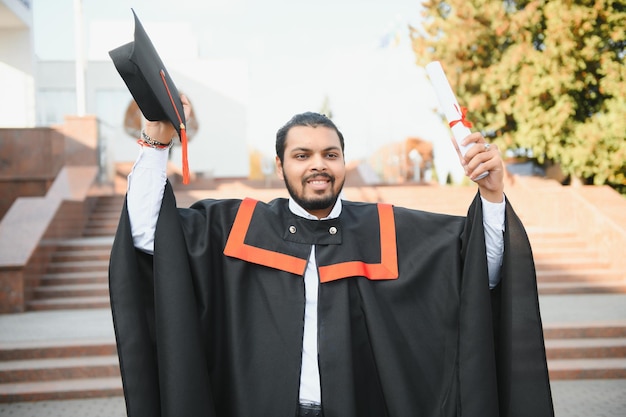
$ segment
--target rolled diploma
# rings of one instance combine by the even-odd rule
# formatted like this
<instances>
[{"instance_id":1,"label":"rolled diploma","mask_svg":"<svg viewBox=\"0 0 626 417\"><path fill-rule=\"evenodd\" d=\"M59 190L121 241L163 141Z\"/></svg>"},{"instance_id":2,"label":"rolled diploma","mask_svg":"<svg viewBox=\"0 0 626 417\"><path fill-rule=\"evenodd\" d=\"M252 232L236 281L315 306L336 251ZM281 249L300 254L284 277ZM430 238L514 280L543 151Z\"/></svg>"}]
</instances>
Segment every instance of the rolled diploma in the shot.
<instances>
[{"instance_id":1,"label":"rolled diploma","mask_svg":"<svg viewBox=\"0 0 626 417\"><path fill-rule=\"evenodd\" d=\"M460 120L462 117L461 108L439 61L433 61L426 65L425 69L429 77L434 89L440 105L449 124L456 120ZM473 144L463 146L461 143L463 139L472 133L471 130L460 122L451 127L452 134L463 157L467 151ZM483 178L489 173L487 172L480 175L476 180Z\"/></svg>"}]
</instances>

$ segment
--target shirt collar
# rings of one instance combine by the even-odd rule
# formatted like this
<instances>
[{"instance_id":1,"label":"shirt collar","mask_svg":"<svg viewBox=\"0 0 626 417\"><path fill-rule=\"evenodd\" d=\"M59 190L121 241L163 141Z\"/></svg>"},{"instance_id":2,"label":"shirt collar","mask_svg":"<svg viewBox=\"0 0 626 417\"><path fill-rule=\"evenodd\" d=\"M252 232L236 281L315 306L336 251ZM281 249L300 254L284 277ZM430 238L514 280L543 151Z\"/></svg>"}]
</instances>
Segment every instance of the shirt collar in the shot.
<instances>
[{"instance_id":1,"label":"shirt collar","mask_svg":"<svg viewBox=\"0 0 626 417\"><path fill-rule=\"evenodd\" d=\"M290 197L289 200L289 208L292 213L300 217L312 220L317 220L318 218L310 214ZM341 197L339 197L336 202L328 216L323 218L318 220L325 220L332 219L339 217L342 209Z\"/></svg>"}]
</instances>

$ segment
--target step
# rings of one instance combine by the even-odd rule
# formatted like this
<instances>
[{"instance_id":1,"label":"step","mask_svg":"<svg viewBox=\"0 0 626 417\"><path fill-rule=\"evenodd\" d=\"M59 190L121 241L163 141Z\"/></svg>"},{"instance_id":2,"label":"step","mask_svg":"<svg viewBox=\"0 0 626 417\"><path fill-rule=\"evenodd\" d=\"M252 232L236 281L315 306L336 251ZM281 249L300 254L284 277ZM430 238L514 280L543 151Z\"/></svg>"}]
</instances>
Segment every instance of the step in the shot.
<instances>
[{"instance_id":1,"label":"step","mask_svg":"<svg viewBox=\"0 0 626 417\"><path fill-rule=\"evenodd\" d=\"M576 230L556 228L550 228L538 227L527 226L525 229L528 236L531 241L545 241L560 240L558 241L567 240L575 240L584 241L579 238L579 234Z\"/></svg>"},{"instance_id":2,"label":"step","mask_svg":"<svg viewBox=\"0 0 626 417\"><path fill-rule=\"evenodd\" d=\"M117 205L121 207L124 201L125 197L125 196L121 194L116 194L118 195L107 195L98 197L98 203L96 207L96 209L100 209L104 207L107 207Z\"/></svg>"},{"instance_id":3,"label":"step","mask_svg":"<svg viewBox=\"0 0 626 417\"><path fill-rule=\"evenodd\" d=\"M540 252L545 249L548 249L556 247L560 248L581 249L588 249L588 243L582 239L577 237L575 238L529 238L530 244L533 252Z\"/></svg>"},{"instance_id":4,"label":"step","mask_svg":"<svg viewBox=\"0 0 626 417\"><path fill-rule=\"evenodd\" d=\"M47 245L54 246L54 250L52 253L57 253L63 254L68 253L91 252L103 252L110 251L113 241L113 236L94 236L90 237L82 237L86 240L85 244L75 239L72 239L71 243L67 242L59 241L57 245L53 245L50 243ZM88 239L99 239L102 243L95 244L87 242Z\"/></svg>"},{"instance_id":5,"label":"step","mask_svg":"<svg viewBox=\"0 0 626 417\"><path fill-rule=\"evenodd\" d=\"M90 214L89 219L91 221L105 221L114 220L118 221L121 215L122 211L122 206L120 203L119 207L112 207L108 209L104 210L99 210L94 212Z\"/></svg>"},{"instance_id":6,"label":"step","mask_svg":"<svg viewBox=\"0 0 626 417\"><path fill-rule=\"evenodd\" d=\"M586 256L588 257L563 257L555 259L550 259L548 260L540 258L535 258L535 266L537 271L558 271L583 270L606 269L610 268L610 264L608 261Z\"/></svg>"},{"instance_id":7,"label":"step","mask_svg":"<svg viewBox=\"0 0 626 417\"><path fill-rule=\"evenodd\" d=\"M40 286L55 285L64 285L85 284L108 283L108 271L99 270L101 271L87 271L71 272L49 273L42 276L40 280Z\"/></svg>"},{"instance_id":8,"label":"step","mask_svg":"<svg viewBox=\"0 0 626 417\"><path fill-rule=\"evenodd\" d=\"M546 353L548 359L565 359L588 358L626 358L626 337L622 338L578 338L556 339L549 339L545 341Z\"/></svg>"},{"instance_id":9,"label":"step","mask_svg":"<svg viewBox=\"0 0 626 417\"><path fill-rule=\"evenodd\" d=\"M86 236L93 237L97 237L114 236L116 232L116 228L102 228L98 227L100 228L85 228L83 231L83 235Z\"/></svg>"},{"instance_id":10,"label":"step","mask_svg":"<svg viewBox=\"0 0 626 417\"><path fill-rule=\"evenodd\" d=\"M595 322L583 324L579 323L543 323L543 329L544 337L546 341L550 339L558 339L571 338L575 339L586 338L626 338L626 317L624 321L612 322Z\"/></svg>"},{"instance_id":11,"label":"step","mask_svg":"<svg viewBox=\"0 0 626 417\"><path fill-rule=\"evenodd\" d=\"M538 291L540 295L574 294L622 294L626 293L626 281L622 280L617 281L578 282L538 282Z\"/></svg>"},{"instance_id":12,"label":"step","mask_svg":"<svg viewBox=\"0 0 626 417\"><path fill-rule=\"evenodd\" d=\"M119 215L118 217L109 219L91 219L86 223L85 228L86 230L91 229L111 229L115 231L119 224Z\"/></svg>"},{"instance_id":13,"label":"step","mask_svg":"<svg viewBox=\"0 0 626 417\"><path fill-rule=\"evenodd\" d=\"M108 270L109 264L109 259L105 260L78 261L60 262L53 262L48 265L47 272L51 273L68 272L73 272L103 270L105 271Z\"/></svg>"},{"instance_id":14,"label":"step","mask_svg":"<svg viewBox=\"0 0 626 417\"><path fill-rule=\"evenodd\" d=\"M107 213L101 212L92 214L87 222L88 225L102 225L117 224L120 220L121 209L115 213Z\"/></svg>"},{"instance_id":15,"label":"step","mask_svg":"<svg viewBox=\"0 0 626 417\"><path fill-rule=\"evenodd\" d=\"M72 250L83 249L87 250L98 249L105 249L113 244L113 237L88 237L80 236L82 237L59 239L47 244L54 244L57 250Z\"/></svg>"},{"instance_id":16,"label":"step","mask_svg":"<svg viewBox=\"0 0 626 417\"><path fill-rule=\"evenodd\" d=\"M14 341L5 341L0 344L0 403L12 402L105 397L122 394L120 373L115 342L111 337L85 340L78 339L49 341L44 340Z\"/></svg>"},{"instance_id":17,"label":"step","mask_svg":"<svg viewBox=\"0 0 626 417\"><path fill-rule=\"evenodd\" d=\"M56 250L61 251L68 250L72 251L89 250L99 249L104 250L111 247L114 238L112 235L107 237L86 237L63 239L48 239L42 240L40 244L43 246L53 246Z\"/></svg>"},{"instance_id":18,"label":"step","mask_svg":"<svg viewBox=\"0 0 626 417\"><path fill-rule=\"evenodd\" d=\"M105 248L97 249L89 249L77 251L75 250L58 250L52 253L50 258L52 262L69 262L82 261L101 260L108 261L110 257L110 253L111 249L109 246Z\"/></svg>"},{"instance_id":19,"label":"step","mask_svg":"<svg viewBox=\"0 0 626 417\"><path fill-rule=\"evenodd\" d=\"M59 358L52 358L21 360L16 360L5 362L0 362L0 382L5 383L39 382L48 381L55 381L73 379L99 378L120 376L119 365L117 355L111 355L107 356L102 356Z\"/></svg>"},{"instance_id":20,"label":"step","mask_svg":"<svg viewBox=\"0 0 626 417\"><path fill-rule=\"evenodd\" d=\"M107 231L112 236L114 236L116 231L118 227L119 222L117 221L112 221L108 223L96 222L98 223L91 222L85 226L83 233L84 236L90 236L88 233L95 231Z\"/></svg>"},{"instance_id":21,"label":"step","mask_svg":"<svg viewBox=\"0 0 626 417\"><path fill-rule=\"evenodd\" d=\"M73 340L51 341L50 340L32 341L22 341L4 342L0 344L0 361L37 359L46 358L80 357L85 356L103 356L114 355L117 353L115 340L107 339L89 339L87 340L75 339Z\"/></svg>"},{"instance_id":22,"label":"step","mask_svg":"<svg viewBox=\"0 0 626 417\"><path fill-rule=\"evenodd\" d=\"M102 378L90 378L56 381L11 383L0 383L0 402L5 403L33 401L88 398L97 398L123 395L122 383L120 377L104 377Z\"/></svg>"},{"instance_id":23,"label":"step","mask_svg":"<svg viewBox=\"0 0 626 417\"><path fill-rule=\"evenodd\" d=\"M599 379L621 379L626 378L626 358L595 358L593 359L558 359L548 360L548 369L551 380Z\"/></svg>"},{"instance_id":24,"label":"step","mask_svg":"<svg viewBox=\"0 0 626 417\"><path fill-rule=\"evenodd\" d=\"M62 285L50 285L40 286L35 289L35 298L38 299L64 298L71 297L105 297L109 295L109 289L108 284L105 283L101 284L84 284Z\"/></svg>"},{"instance_id":25,"label":"step","mask_svg":"<svg viewBox=\"0 0 626 417\"><path fill-rule=\"evenodd\" d=\"M59 298L40 300L33 300L28 303L28 311L34 311L61 310L104 308L110 308L110 300L108 296L97 296L95 297L81 297Z\"/></svg>"},{"instance_id":26,"label":"step","mask_svg":"<svg viewBox=\"0 0 626 417\"><path fill-rule=\"evenodd\" d=\"M122 204L119 204L119 206L103 208L100 208L90 214L89 218L92 220L102 220L115 219L119 219L122 211Z\"/></svg>"},{"instance_id":27,"label":"step","mask_svg":"<svg viewBox=\"0 0 626 417\"><path fill-rule=\"evenodd\" d=\"M114 196L103 196L99 197L98 202L94 207L93 212L108 211L112 209L121 209L124 203L125 197L124 195L118 195Z\"/></svg>"},{"instance_id":28,"label":"step","mask_svg":"<svg viewBox=\"0 0 626 417\"><path fill-rule=\"evenodd\" d=\"M571 248L554 246L547 246L538 250L534 250L533 255L536 263L539 260L546 260L566 258L586 258L599 259L599 254L595 251L591 250L586 247L575 247Z\"/></svg>"},{"instance_id":29,"label":"step","mask_svg":"<svg viewBox=\"0 0 626 417\"><path fill-rule=\"evenodd\" d=\"M624 272L613 269L599 269L596 268L592 269L566 270L537 270L536 273L538 282L586 282L609 281L626 281L626 277Z\"/></svg>"}]
</instances>

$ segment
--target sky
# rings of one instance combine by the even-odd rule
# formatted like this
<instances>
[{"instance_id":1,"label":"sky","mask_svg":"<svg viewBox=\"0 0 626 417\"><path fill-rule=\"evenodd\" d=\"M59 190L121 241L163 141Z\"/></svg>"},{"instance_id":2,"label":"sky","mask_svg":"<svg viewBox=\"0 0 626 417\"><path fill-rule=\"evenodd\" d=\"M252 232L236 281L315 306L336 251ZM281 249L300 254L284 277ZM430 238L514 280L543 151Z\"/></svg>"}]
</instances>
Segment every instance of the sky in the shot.
<instances>
[{"instance_id":1,"label":"sky","mask_svg":"<svg viewBox=\"0 0 626 417\"><path fill-rule=\"evenodd\" d=\"M381 146L413 136L449 145L449 134L434 111L437 102L422 69L416 65L408 36L408 24L419 24L420 0L321 0L313 1L291 0L82 0L86 55L91 59L108 60L107 50L132 40L132 8L138 14L166 63L192 55L217 62L243 62L247 72L246 82L223 79L222 89L247 106L247 142L251 148L273 151L274 132L294 114L307 110L319 111L324 100L328 99L334 120L346 138L346 156L347 160L363 158ZM33 0L35 52L39 60L74 60L73 0ZM102 24L119 28L98 41L92 36ZM172 29L153 36L147 25L159 23Z\"/></svg>"}]
</instances>

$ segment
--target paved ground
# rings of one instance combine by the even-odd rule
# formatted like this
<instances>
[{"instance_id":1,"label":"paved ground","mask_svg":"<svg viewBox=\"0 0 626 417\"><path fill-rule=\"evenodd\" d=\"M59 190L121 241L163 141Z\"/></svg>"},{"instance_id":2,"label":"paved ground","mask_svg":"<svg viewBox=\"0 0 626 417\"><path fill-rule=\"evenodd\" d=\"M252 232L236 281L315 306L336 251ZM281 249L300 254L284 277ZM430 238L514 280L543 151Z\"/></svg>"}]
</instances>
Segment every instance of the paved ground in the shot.
<instances>
[{"instance_id":1,"label":"paved ground","mask_svg":"<svg viewBox=\"0 0 626 417\"><path fill-rule=\"evenodd\" d=\"M5 417L126 417L126 411L123 397L112 397L112 398L54 401L30 402L7 404L0 404L0 416Z\"/></svg>"},{"instance_id":2,"label":"paved ground","mask_svg":"<svg viewBox=\"0 0 626 417\"><path fill-rule=\"evenodd\" d=\"M601 294L587 295L583 294L581 295L546 295L540 296L540 305L542 320L544 324L548 323L552 324L569 323L590 323L616 321L626 323L626 294Z\"/></svg>"},{"instance_id":3,"label":"paved ground","mask_svg":"<svg viewBox=\"0 0 626 417\"><path fill-rule=\"evenodd\" d=\"M610 381L592 381L559 381L552 384L555 406L555 413L557 417L624 417L626 413L626 380ZM123 397L118 397L101 399L61 401L49 401L29 403L0 404L0 416L13 417L126 417Z\"/></svg>"},{"instance_id":4,"label":"paved ground","mask_svg":"<svg viewBox=\"0 0 626 417\"><path fill-rule=\"evenodd\" d=\"M0 343L22 342L36 340L53 340L100 339L113 338L113 329L109 310L94 310L43 312L37 312L9 315L0 315ZM626 417L626 379L609 380L552 381L552 387L556 417ZM542 296L540 300L543 323L626 322L626 294L614 295L574 295ZM4 404L0 404L0 416L31 417L122 417L126 416L123 398L114 396L113 398Z\"/></svg>"},{"instance_id":5,"label":"paved ground","mask_svg":"<svg viewBox=\"0 0 626 417\"><path fill-rule=\"evenodd\" d=\"M4 343L37 341L88 340L109 338L114 340L114 335L111 312L107 309L86 309L84 310L65 310L42 312L29 312L17 314L0 315L0 344Z\"/></svg>"},{"instance_id":6,"label":"paved ground","mask_svg":"<svg viewBox=\"0 0 626 417\"><path fill-rule=\"evenodd\" d=\"M552 383L552 388L556 417L624 417L626 413L626 380L583 380L579 381L557 381ZM22 403L0 404L0 416L13 417L127 417L123 397L114 397L112 398L57 401L49 401Z\"/></svg>"},{"instance_id":7,"label":"paved ground","mask_svg":"<svg viewBox=\"0 0 626 417\"><path fill-rule=\"evenodd\" d=\"M566 381L555 381L551 383L556 417L622 417L626 416L626 380L588 380Z\"/></svg>"}]
</instances>

